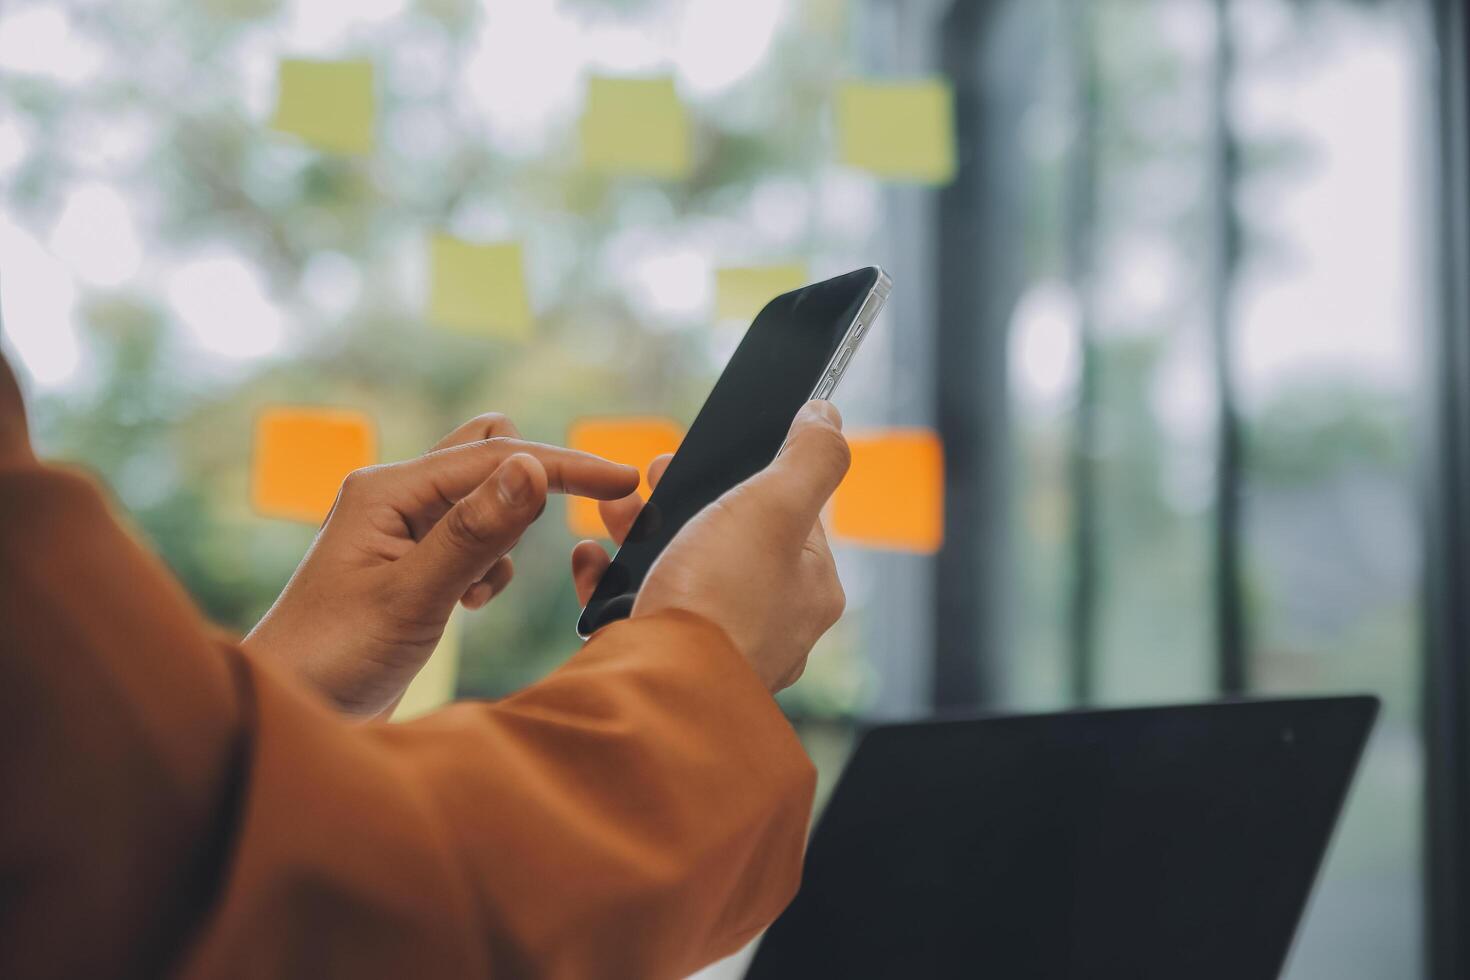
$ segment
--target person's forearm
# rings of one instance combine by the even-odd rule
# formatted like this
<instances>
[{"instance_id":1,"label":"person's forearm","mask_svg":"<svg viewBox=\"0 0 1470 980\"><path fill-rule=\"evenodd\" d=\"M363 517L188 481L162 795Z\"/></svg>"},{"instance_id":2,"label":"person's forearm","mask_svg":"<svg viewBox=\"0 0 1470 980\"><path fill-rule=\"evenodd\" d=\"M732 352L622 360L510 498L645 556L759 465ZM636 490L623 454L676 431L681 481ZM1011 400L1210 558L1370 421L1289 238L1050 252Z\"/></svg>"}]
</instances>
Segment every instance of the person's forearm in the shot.
<instances>
[{"instance_id":1,"label":"person's forearm","mask_svg":"<svg viewBox=\"0 0 1470 980\"><path fill-rule=\"evenodd\" d=\"M272 921L292 922L292 946L368 977L428 972L501 975L678 977L739 948L778 914L796 891L815 774L789 726L746 662L714 627L686 615L629 621L605 631L545 681L499 703L465 702L409 725L346 726L256 665L258 721L249 813L235 844L235 870L217 919L189 961L201 978L231 964L256 963L268 973L287 965L260 939L266 896ZM379 936L369 963L358 944L389 922L397 939ZM431 971L417 959L432 939Z\"/></svg>"},{"instance_id":2,"label":"person's forearm","mask_svg":"<svg viewBox=\"0 0 1470 980\"><path fill-rule=\"evenodd\" d=\"M717 628L686 613L631 619L604 629L572 660L541 683L494 706L464 704L423 722L380 733L432 773L450 825L472 836L491 812L522 815L464 840L469 866L490 924L506 930L497 958L553 976L681 976L739 948L780 913L797 889L816 773L785 717L750 665Z\"/></svg>"},{"instance_id":3,"label":"person's forearm","mask_svg":"<svg viewBox=\"0 0 1470 980\"><path fill-rule=\"evenodd\" d=\"M796 887L813 783L812 769L784 718L748 664L712 626L680 614L641 618L606 630L548 679L499 704L464 703L410 725L351 725L275 666L221 644L161 568L118 528L95 490L73 475L33 468L0 476L0 502L12 518L0 532L0 642L7 738L0 747L0 776L23 796L0 817L0 873L29 885L15 894L0 930L0 974L129 972L151 976L177 969L187 975L598 975L675 976L733 949L778 913Z\"/></svg>"},{"instance_id":4,"label":"person's forearm","mask_svg":"<svg viewBox=\"0 0 1470 980\"><path fill-rule=\"evenodd\" d=\"M777 915L796 891L815 773L784 717L749 666L716 629L690 616L672 615L628 622L606 630L546 680L500 703L465 702L409 725L345 726L262 670L256 696L258 718L250 813L235 844L235 874L220 908L247 911L242 922L227 914L205 935L193 962L199 977L240 961L278 965L260 945L259 903L268 895L273 908L319 955L375 977L422 971L420 942L380 942L369 965L353 947L381 916L405 937L432 938L438 970L456 972L482 962L492 975L678 977L739 948Z\"/></svg>"},{"instance_id":5,"label":"person's forearm","mask_svg":"<svg viewBox=\"0 0 1470 980\"><path fill-rule=\"evenodd\" d=\"M121 530L91 482L60 469L10 462L0 470L0 701L0 778L8 803L0 809L0 878L7 882L6 913L0 916L0 976L157 976L165 974L181 943L207 912L225 865L250 722L229 661L219 653L216 636L161 567Z\"/></svg>"}]
</instances>

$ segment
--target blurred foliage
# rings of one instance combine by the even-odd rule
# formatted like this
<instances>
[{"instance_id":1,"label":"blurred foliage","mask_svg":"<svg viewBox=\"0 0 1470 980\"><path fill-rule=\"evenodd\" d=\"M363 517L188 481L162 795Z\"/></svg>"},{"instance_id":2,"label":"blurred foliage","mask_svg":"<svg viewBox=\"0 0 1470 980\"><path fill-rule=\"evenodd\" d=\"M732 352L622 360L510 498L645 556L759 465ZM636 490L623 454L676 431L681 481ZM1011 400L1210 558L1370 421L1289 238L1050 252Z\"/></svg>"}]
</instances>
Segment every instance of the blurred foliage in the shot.
<instances>
[{"instance_id":1,"label":"blurred foliage","mask_svg":"<svg viewBox=\"0 0 1470 980\"><path fill-rule=\"evenodd\" d=\"M678 185L607 179L579 169L571 118L533 158L502 153L457 92L482 7L462 0L421 0L390 22L355 30L343 55L372 58L379 67L379 151L364 159L322 156L263 129L261 114L245 107L246 76L288 5L265 0L149 1L69 7L74 28L106 54L101 76L81 89L43 78L7 79L3 97L35 136L23 165L4 188L4 203L20 221L45 229L73 184L102 175L149 211L148 247L179 255L223 245L261 269L290 326L282 355L241 368L203 365L149 283L89 292L81 315L90 364L85 381L39 399L33 411L44 451L95 470L211 616L235 630L247 630L284 584L313 531L252 516L245 499L253 417L273 402L326 404L363 409L378 421L385 460L419 454L466 418L491 410L508 413L529 438L560 442L570 422L583 414L658 413L688 422L711 382L725 340L678 316L652 324L626 298L625 232L677 233L701 222L738 221L760 182L785 177L805 186L825 159L821 136L828 88L846 69L845 39L811 34L792 17L759 70L715 98L695 103L697 170ZM576 608L567 565L571 544L558 501L517 551L517 577L508 596L468 619L462 693L496 695L534 679L574 649ZM538 319L536 339L524 347L427 329L408 278L433 229L484 228L485 215L526 242ZM324 314L312 300L309 272L322 259L350 264L361 290L345 315ZM394 85L395 54L412 49L439 62L441 85ZM665 4L605 2L574 7L600 20L666 16ZM841 676L805 685L824 710L851 711L854 682ZM129 127L147 144L126 166L107 158L97 146L111 131ZM804 249L813 257L825 247L822 230L813 227ZM414 133L431 133L444 148L425 154ZM851 648L830 659L852 665Z\"/></svg>"},{"instance_id":2,"label":"blurred foliage","mask_svg":"<svg viewBox=\"0 0 1470 980\"><path fill-rule=\"evenodd\" d=\"M1412 448L1405 435L1412 429L1407 405L1398 395L1340 381L1326 381L1296 387L1265 405L1259 414L1250 454L1250 468L1275 485L1306 485L1335 478L1360 468L1389 473L1407 473L1413 465Z\"/></svg>"},{"instance_id":3,"label":"blurred foliage","mask_svg":"<svg viewBox=\"0 0 1470 980\"><path fill-rule=\"evenodd\" d=\"M1033 112L1039 132L1060 134L1026 148L1026 263L1032 282L1067 281L1075 236L1088 234L1098 262L1093 283L1070 283L1092 314L1099 393L1097 405L1096 505L1098 509L1097 636L1099 696L1112 703L1207 697L1214 693L1213 524L1214 418L1179 420L1160 392L1177 385L1181 358L1197 367L1196 385L1211 379L1204 301L1211 289L1210 47L1180 24L1209 23L1213 2L1153 1L1088 4L1092 33L1085 41L1097 63L1093 86L1080 91L1071 64L1049 69L1061 83L1043 91ZM1415 639L1418 593L1412 565L1418 542L1403 537L1398 522L1413 514L1411 400L1406 393L1330 367L1272 387L1265 400L1247 406L1247 582L1256 676L1263 690L1307 691L1362 686L1386 694L1389 713L1406 720L1416 708ZM1070 401L1059 407L1018 412L1015 490L1020 576L1013 681L1022 703L1042 708L1066 704L1071 640L1068 618L1077 574L1072 537L1075 511L1070 456L1078 405ZM1261 188L1307 188L1325 163L1309 134L1285 128L1244 138L1237 215L1243 226L1245 274L1300 263L1288 217L1250 197ZM1306 3L1238 5L1237 14L1275 25L1278 46L1257 57L1302 58L1322 42L1322 16L1342 14L1340 4ZM1315 553L1328 567L1356 561L1343 575L1374 586L1370 601L1346 605L1332 618L1304 608L1298 597L1314 585L1299 577L1294 550ZM1084 232L1071 208L1068 142L1079 136L1077 112L1089 100L1096 109L1095 215ZM1142 307L1114 301L1130 271L1117 260L1139 242L1163 242L1177 268L1153 274L1169 281L1160 301ZM1348 545L1353 521L1383 526L1391 542L1378 553L1355 554ZM1305 501L1320 503L1314 520L1287 521ZM1049 28L1060 39L1074 25L1062 15Z\"/></svg>"},{"instance_id":4,"label":"blurred foliage","mask_svg":"<svg viewBox=\"0 0 1470 980\"><path fill-rule=\"evenodd\" d=\"M40 399L34 413L44 449L97 471L211 615L245 631L274 597L310 540L312 529L255 518L245 498L253 416L276 402L344 405L376 417L386 460L416 455L466 418L492 409L510 414L529 437L557 442L579 414L657 413L688 421L707 388L729 339L685 318L642 311L627 293L629 234L677 239L693 230L748 223L751 195L770 182L785 182L810 200L826 161L826 108L832 84L852 71L851 33L821 34L810 17L788 16L760 68L719 94L694 100L696 173L680 184L608 179L578 167L573 118L559 120L536 150L499 148L460 92L483 7L469 0L418 0L391 21L353 31L340 54L372 58L380 68L379 152L365 159L322 156L264 130L248 79L277 53L274 27L291 5L273 0L144 0L127 4L67 4L75 28L106 55L99 77L80 87L42 77L8 76L0 99L29 126L26 157L3 187L5 208L30 228L48 228L72 186L96 178L114 183L148 212L147 244L166 258L223 246L262 270L290 325L281 356L242 367L201 365L154 281L89 293L81 311L90 366L82 382ZM1207 690L1210 643L1209 501L1179 498L1179 445L1150 399L1172 330L1198 316L1199 278L1143 321L1113 324L1102 342L1103 651L1107 689L1132 699ZM1099 254L1142 229L1169 237L1191 271L1207 268L1204 198L1160 190L1203 186L1202 66L1162 35L1160 2L1099 4ZM1350 385L1308 387L1259 408L1251 418L1250 467L1256 487L1324 487L1369 469L1401 475L1408 464L1403 406ZM1065 462L1069 417L1018 420L1019 633L1021 683L1047 703L1064 687L1056 650L1064 644L1070 493ZM462 691L495 695L536 677L574 648L575 603L565 565L571 542L556 501L517 554L517 579L507 598L468 618ZM536 340L523 347L427 329L411 279L429 232L504 229L525 239L538 321ZM1032 153L1021 246L1037 279L1065 274L1064 152ZM858 657L862 610L854 610L789 700L796 710L841 714L860 710L873 691ZM1314 161L1303 144L1279 138L1243 147L1247 174L1307 173ZM634 28L671 8L660 0L578 0L564 9ZM349 309L328 311L314 296L313 270L346 265L357 286ZM1249 254L1264 261L1286 247L1267 223L1247 226ZM797 258L816 259L844 244L810 220ZM436 66L432 84L407 76L398 55L411 50ZM1257 574L1252 594L1269 603L1269 576ZM1410 595L1394 622L1408 635ZM114 153L116 143L142 142L141 153Z\"/></svg>"}]
</instances>

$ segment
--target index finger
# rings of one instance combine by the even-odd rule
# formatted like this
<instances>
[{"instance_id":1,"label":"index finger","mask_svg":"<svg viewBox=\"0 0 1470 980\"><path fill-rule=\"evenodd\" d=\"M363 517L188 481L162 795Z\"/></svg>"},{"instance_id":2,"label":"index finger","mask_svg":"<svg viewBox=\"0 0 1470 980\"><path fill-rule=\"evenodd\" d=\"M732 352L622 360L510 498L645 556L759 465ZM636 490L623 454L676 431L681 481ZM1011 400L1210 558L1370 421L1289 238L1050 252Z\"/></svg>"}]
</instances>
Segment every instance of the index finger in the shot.
<instances>
[{"instance_id":1,"label":"index finger","mask_svg":"<svg viewBox=\"0 0 1470 980\"><path fill-rule=\"evenodd\" d=\"M547 491L572 494L599 499L615 499L626 495L636 488L639 478L637 469L584 452L506 437L495 437L431 452L420 458L399 464L404 475L425 481L444 500L457 501L471 492L488 478L506 458L516 453L525 453L536 458L547 473Z\"/></svg>"},{"instance_id":2,"label":"index finger","mask_svg":"<svg viewBox=\"0 0 1470 980\"><path fill-rule=\"evenodd\" d=\"M521 434L512 421L505 414L492 412L480 415L462 424L439 441L430 452L496 437L520 438Z\"/></svg>"},{"instance_id":3,"label":"index finger","mask_svg":"<svg viewBox=\"0 0 1470 980\"><path fill-rule=\"evenodd\" d=\"M638 494L634 493L619 499L601 502L598 506L600 516L606 529L614 542L619 545L623 543L644 505L642 498ZM662 454L654 459L649 465L647 472L648 482L651 489L656 489L672 458L672 454Z\"/></svg>"}]
</instances>

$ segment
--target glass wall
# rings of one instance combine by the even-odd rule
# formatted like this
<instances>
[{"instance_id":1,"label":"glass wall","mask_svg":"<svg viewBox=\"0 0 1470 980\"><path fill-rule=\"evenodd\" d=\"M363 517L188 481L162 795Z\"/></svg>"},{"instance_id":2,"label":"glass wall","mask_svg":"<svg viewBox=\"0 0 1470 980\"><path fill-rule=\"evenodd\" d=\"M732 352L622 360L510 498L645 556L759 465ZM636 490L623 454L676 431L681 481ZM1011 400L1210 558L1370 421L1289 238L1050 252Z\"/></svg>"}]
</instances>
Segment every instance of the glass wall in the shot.
<instances>
[{"instance_id":1,"label":"glass wall","mask_svg":"<svg viewBox=\"0 0 1470 980\"><path fill-rule=\"evenodd\" d=\"M1229 4L1171 1L1056 4L1040 16L1050 48L1020 147L1028 174L1029 279L1010 324L1012 398L1017 437L1014 521L1020 540L1014 558L1025 597L1012 651L1012 704L1124 703L1205 698L1219 691L1221 385L1227 383L1245 447L1235 477L1244 523L1239 529L1246 691L1267 694L1373 691L1386 704L1291 961L1292 977L1415 976L1421 971L1420 844L1422 769L1418 703L1421 539L1416 477L1423 344L1431 310L1431 102L1423 12L1416 4L1242 0ZM1224 263L1219 253L1222 221L1231 220L1236 244ZM1230 139L1231 166L1222 168L1220 131Z\"/></svg>"},{"instance_id":2,"label":"glass wall","mask_svg":"<svg viewBox=\"0 0 1470 980\"><path fill-rule=\"evenodd\" d=\"M1238 195L1251 237L1237 286L1237 367L1247 428L1246 543L1252 638L1250 672L1254 689L1271 694L1364 689L1381 695L1385 706L1295 955L1295 976L1415 975L1420 966L1419 851L1422 774L1419 715L1420 532L1414 416L1426 378L1420 355L1431 305L1429 198L1424 195L1427 74L1419 25L1408 5L1323 4L1300 13L1285 5L1256 2L1237 10L1241 71L1232 103L1242 138L1261 161L1245 172Z\"/></svg>"},{"instance_id":3,"label":"glass wall","mask_svg":"<svg viewBox=\"0 0 1470 980\"><path fill-rule=\"evenodd\" d=\"M836 162L830 113L836 85L856 72L843 4L766 0L734 8L720 3L215 2L64 3L21 0L0 10L0 248L6 337L31 385L36 432L45 452L97 470L215 619L243 631L261 614L303 552L314 529L252 514L247 495L253 422L268 405L359 408L375 422L383 460L417 455L465 418L491 410L509 414L527 437L560 443L581 416L662 416L687 426L746 321L716 316L717 269L797 262L815 279L871 261L882 208L880 181ZM564 658L576 643L567 554L573 541L558 501L520 547L513 591L467 621L460 694L497 695L527 683ZM608 175L588 166L577 136L589 78L671 76L690 122L693 160L680 178ZM434 235L520 244L534 325L528 337L466 336L427 325L430 241ZM366 153L325 152L270 125L282 92L277 65L282 58L367 60L373 67L373 143ZM874 696L857 648L868 594L864 548L845 548L840 559L854 595L852 614L830 638L792 702L796 710L850 716ZM885 423L884 403L862 395L895 387L887 324L856 364L840 402L859 427Z\"/></svg>"},{"instance_id":4,"label":"glass wall","mask_svg":"<svg viewBox=\"0 0 1470 980\"><path fill-rule=\"evenodd\" d=\"M358 409L373 420L383 460L417 455L470 415L501 410L530 438L560 442L579 418L654 415L687 426L747 319L720 313L719 269L796 263L813 279L877 261L895 274L895 298L837 397L853 433L940 427L950 460L990 460L1002 535L984 535L948 501L948 556L984 554L999 572L971 585L995 618L977 647L993 708L1030 709L1202 699L1220 692L1222 486L1238 494L1239 620L1250 692L1375 691L1384 711L1291 962L1291 977L1414 977L1420 970L1419 524L1413 479L1429 283L1429 44L1414 0L745 0L208 0L11 0L0 7L0 298L7 348L25 376L41 450L94 470L214 619L242 632L265 610L306 548L315 528L254 513L249 494L253 426L263 409L284 404ZM924 551L849 541L836 548L850 608L785 700L831 785L858 720L923 715L933 706L944 609L936 559ZM497 696L542 676L576 647L566 514L558 501L519 547L511 591L465 620L460 696ZM984 107L956 99L956 177L976 192L951 197L947 177L895 181L844 161L835 103L852 80L955 79L961 70L982 79ZM690 158L677 176L612 175L589 166L578 130L591 78L670 77L690 125ZM436 235L520 245L532 325L523 335L458 333L429 323L430 242ZM373 66L370 151L325 152L273 127L281 58L357 59ZM983 332L1003 354L1002 384L965 403L1003 421L1004 446L985 457L945 426L945 360L964 331ZM1000 314L963 318L952 301L970 277L1002 285ZM945 220L987 230L983 250L941 254ZM1233 409L1244 453L1222 468L1221 407Z\"/></svg>"}]
</instances>

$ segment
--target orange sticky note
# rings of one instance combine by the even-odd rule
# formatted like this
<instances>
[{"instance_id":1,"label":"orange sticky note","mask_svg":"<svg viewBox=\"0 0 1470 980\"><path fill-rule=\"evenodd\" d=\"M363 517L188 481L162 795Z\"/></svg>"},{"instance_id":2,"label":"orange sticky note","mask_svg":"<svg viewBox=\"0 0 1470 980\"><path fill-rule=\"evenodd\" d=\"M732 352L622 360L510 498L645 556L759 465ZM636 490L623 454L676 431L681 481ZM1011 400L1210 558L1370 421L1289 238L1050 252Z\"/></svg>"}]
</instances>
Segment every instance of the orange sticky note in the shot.
<instances>
[{"instance_id":1,"label":"orange sticky note","mask_svg":"<svg viewBox=\"0 0 1470 980\"><path fill-rule=\"evenodd\" d=\"M623 417L619 418L585 419L574 423L569 430L567 444L569 448L595 454L620 463L636 466L643 475L639 489L645 500L650 492L646 474L647 468L657 456L676 451L682 439L682 430L670 420L657 417ZM568 499L568 524L574 534L585 537L609 537L594 500L575 496Z\"/></svg>"},{"instance_id":2,"label":"orange sticky note","mask_svg":"<svg viewBox=\"0 0 1470 980\"><path fill-rule=\"evenodd\" d=\"M937 551L943 540L944 490L943 449L937 434L927 429L891 429L851 436L852 466L832 499L829 527L834 537L854 544L903 551L926 553Z\"/></svg>"},{"instance_id":3,"label":"orange sticky note","mask_svg":"<svg viewBox=\"0 0 1470 980\"><path fill-rule=\"evenodd\" d=\"M255 510L263 516L318 523L325 518L335 500L342 481L353 470L376 463L376 433L371 419L359 412L336 408L273 408L262 413L256 422L250 496Z\"/></svg>"}]
</instances>

